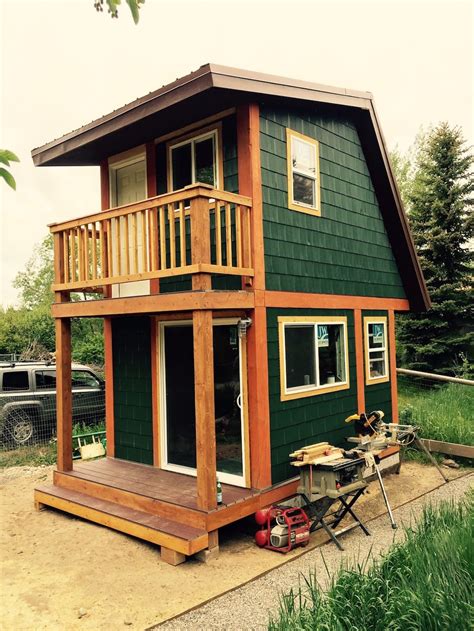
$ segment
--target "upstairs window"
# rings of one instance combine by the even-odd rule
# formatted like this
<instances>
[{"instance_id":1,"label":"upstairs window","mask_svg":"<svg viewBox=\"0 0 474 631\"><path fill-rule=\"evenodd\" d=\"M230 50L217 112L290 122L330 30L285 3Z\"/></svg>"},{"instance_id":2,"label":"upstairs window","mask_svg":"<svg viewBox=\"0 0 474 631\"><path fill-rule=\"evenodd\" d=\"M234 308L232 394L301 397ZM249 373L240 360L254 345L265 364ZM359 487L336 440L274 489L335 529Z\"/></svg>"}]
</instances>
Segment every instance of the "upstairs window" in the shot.
<instances>
[{"instance_id":1,"label":"upstairs window","mask_svg":"<svg viewBox=\"0 0 474 631\"><path fill-rule=\"evenodd\" d=\"M287 152L288 174L288 200L289 208L298 211L316 215L321 215L320 198L319 151L319 142L287 128Z\"/></svg>"},{"instance_id":2,"label":"upstairs window","mask_svg":"<svg viewBox=\"0 0 474 631\"><path fill-rule=\"evenodd\" d=\"M332 317L279 317L280 357L281 399L286 400L315 395L349 388L348 369L347 324L346 318Z\"/></svg>"},{"instance_id":3,"label":"upstairs window","mask_svg":"<svg viewBox=\"0 0 474 631\"><path fill-rule=\"evenodd\" d=\"M364 317L365 341L366 385L385 382L389 380L388 350L387 337L387 318L378 318Z\"/></svg>"},{"instance_id":4,"label":"upstairs window","mask_svg":"<svg viewBox=\"0 0 474 631\"><path fill-rule=\"evenodd\" d=\"M218 160L218 129L172 144L168 145L169 183L169 190L178 190L198 182L210 185L215 188L219 187Z\"/></svg>"}]
</instances>

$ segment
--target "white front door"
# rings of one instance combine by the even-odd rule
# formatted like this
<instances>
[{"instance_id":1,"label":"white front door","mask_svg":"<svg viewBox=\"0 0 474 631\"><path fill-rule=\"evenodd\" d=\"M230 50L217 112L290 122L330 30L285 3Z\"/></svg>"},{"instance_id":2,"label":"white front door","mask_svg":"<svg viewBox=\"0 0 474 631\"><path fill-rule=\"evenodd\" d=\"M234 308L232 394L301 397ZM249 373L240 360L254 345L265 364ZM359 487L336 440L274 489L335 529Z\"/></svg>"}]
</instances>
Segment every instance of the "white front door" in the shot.
<instances>
[{"instance_id":1,"label":"white front door","mask_svg":"<svg viewBox=\"0 0 474 631\"><path fill-rule=\"evenodd\" d=\"M131 163L111 167L111 184L112 202L114 206L120 206L146 199L147 195L146 172L146 161L143 157ZM140 214L137 219L138 223L136 232L130 220L128 225L129 235L129 248L130 274L142 272L142 249L146 245L142 243L142 225L143 215ZM146 280L127 283L112 286L112 297L120 297L146 295L150 294L150 282ZM125 240L121 239L121 257L119 257L117 249L113 247L113 275L122 275L126 273L125 267ZM135 233L137 236L138 266L135 270L135 258L132 251L135 246L133 239ZM112 227L113 244L115 244L115 223ZM122 218L121 231L122 236L124 231L124 221Z\"/></svg>"}]
</instances>

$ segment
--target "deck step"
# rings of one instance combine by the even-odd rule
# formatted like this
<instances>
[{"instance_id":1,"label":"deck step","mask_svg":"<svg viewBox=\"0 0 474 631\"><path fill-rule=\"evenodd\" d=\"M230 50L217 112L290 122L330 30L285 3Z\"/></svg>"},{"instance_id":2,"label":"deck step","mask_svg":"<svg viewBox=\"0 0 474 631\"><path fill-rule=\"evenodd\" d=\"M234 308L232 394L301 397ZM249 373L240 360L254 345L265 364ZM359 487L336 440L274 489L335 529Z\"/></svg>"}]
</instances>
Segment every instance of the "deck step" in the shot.
<instances>
[{"instance_id":1,"label":"deck step","mask_svg":"<svg viewBox=\"0 0 474 631\"><path fill-rule=\"evenodd\" d=\"M49 506L150 542L189 556L208 547L208 534L205 530L182 524L105 500L72 490L54 485L46 485L35 488L35 502L39 505Z\"/></svg>"}]
</instances>

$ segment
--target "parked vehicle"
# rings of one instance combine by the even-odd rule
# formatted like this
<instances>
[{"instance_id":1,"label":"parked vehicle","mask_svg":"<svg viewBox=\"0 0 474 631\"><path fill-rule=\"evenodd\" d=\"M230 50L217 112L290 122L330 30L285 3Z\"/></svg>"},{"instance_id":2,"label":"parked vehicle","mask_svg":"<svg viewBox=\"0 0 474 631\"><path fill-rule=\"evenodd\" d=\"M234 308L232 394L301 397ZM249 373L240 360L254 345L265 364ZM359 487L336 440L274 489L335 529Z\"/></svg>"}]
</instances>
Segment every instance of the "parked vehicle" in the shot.
<instances>
[{"instance_id":1,"label":"parked vehicle","mask_svg":"<svg viewBox=\"0 0 474 631\"><path fill-rule=\"evenodd\" d=\"M51 435L56 427L56 365L49 362L20 362L0 364L0 435L4 444L15 446L29 444ZM73 422L80 422L86 425L93 425L103 420L105 415L105 382L90 367L78 364L72 364L72 396Z\"/></svg>"}]
</instances>

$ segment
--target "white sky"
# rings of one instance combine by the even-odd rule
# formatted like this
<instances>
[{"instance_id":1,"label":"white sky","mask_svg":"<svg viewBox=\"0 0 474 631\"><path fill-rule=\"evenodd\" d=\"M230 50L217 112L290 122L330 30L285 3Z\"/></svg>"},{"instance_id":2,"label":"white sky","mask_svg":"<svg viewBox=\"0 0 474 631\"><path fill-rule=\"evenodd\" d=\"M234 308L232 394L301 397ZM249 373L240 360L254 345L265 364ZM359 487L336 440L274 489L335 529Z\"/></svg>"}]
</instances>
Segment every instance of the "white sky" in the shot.
<instances>
[{"instance_id":1,"label":"white sky","mask_svg":"<svg viewBox=\"0 0 474 631\"><path fill-rule=\"evenodd\" d=\"M33 248L47 233L46 224L99 210L99 174L97 168L79 167L34 168L29 151L209 62L373 92L387 143L405 150L412 143L419 127L444 120L462 127L468 142L473 143L473 6L472 2L409 0L367 2L334 0L146 0L138 27L134 25L127 6L121 6L119 20L94 10L92 0L0 0L1 45L1 125L0 146L15 151L22 161L12 169L18 184L16 194L0 181L0 304L16 304L17 294L10 284L18 271L23 270Z\"/></svg>"}]
</instances>

